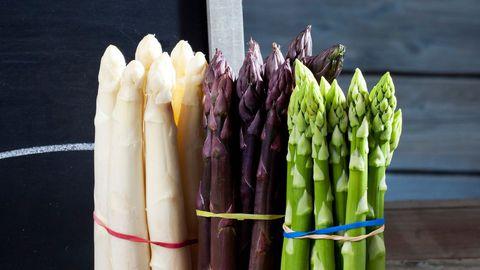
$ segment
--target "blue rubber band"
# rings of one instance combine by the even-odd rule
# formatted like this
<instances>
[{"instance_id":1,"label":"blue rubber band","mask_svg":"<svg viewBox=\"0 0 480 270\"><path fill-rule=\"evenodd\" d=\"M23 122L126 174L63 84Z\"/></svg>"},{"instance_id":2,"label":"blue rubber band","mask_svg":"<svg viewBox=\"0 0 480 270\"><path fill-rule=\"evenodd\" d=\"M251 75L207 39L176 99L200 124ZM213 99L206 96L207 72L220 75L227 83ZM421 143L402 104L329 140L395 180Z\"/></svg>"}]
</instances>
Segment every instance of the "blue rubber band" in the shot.
<instances>
[{"instance_id":1,"label":"blue rubber band","mask_svg":"<svg viewBox=\"0 0 480 270\"><path fill-rule=\"evenodd\" d=\"M381 219L377 219L371 220L352 223L343 225L330 227L307 232L284 232L283 234L284 238L297 238L310 235L320 235L331 234L336 232L343 231L365 227L381 226L385 224L385 221L382 217Z\"/></svg>"}]
</instances>

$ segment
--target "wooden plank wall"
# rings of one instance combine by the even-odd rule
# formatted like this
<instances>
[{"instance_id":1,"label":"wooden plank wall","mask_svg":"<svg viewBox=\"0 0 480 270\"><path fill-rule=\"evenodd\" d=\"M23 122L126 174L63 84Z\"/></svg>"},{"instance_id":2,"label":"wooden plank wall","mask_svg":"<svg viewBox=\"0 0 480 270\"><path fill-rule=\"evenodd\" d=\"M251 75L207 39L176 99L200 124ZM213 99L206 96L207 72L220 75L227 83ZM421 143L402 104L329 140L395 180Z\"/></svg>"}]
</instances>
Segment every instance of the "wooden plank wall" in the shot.
<instances>
[{"instance_id":1,"label":"wooden plank wall","mask_svg":"<svg viewBox=\"0 0 480 270\"><path fill-rule=\"evenodd\" d=\"M480 96L477 92L480 88L480 35L476 34L480 32L480 6L475 0L445 1L393 1L389 0L352 2L348 1L259 1L245 0L244 5L245 37L258 40L265 54L270 52L270 44L274 41L282 45L284 53L292 38L308 24L312 24L312 34L314 42L314 52L319 53L321 49L340 42L347 47L344 72L338 81L345 91L355 67L359 67L367 76L368 85L372 87L384 71L391 71L395 81L399 107L404 111L404 131L400 145L390 169L390 174L395 180L418 178L419 183L404 183L411 189L416 188L425 191L434 188L436 196L429 199L442 199L442 194L447 193L456 180L469 180L467 193L456 193L456 198L478 197L478 193L472 194L468 190L480 190L480 170L477 164L480 159ZM449 180L432 187L429 179L447 175ZM393 192L395 200L412 199L410 195ZM416 199L424 199L420 191Z\"/></svg>"}]
</instances>

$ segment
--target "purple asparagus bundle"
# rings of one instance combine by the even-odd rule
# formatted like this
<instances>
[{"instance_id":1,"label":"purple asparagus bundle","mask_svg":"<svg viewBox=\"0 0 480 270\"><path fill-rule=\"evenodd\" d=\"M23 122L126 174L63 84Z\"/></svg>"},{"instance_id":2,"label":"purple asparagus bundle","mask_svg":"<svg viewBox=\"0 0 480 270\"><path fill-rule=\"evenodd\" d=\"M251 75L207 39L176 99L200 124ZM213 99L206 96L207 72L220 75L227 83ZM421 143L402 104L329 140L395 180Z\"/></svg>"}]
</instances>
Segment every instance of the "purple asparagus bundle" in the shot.
<instances>
[{"instance_id":1,"label":"purple asparagus bundle","mask_svg":"<svg viewBox=\"0 0 480 270\"><path fill-rule=\"evenodd\" d=\"M222 56L218 56L217 73L214 77L213 83L210 89L210 108L208 118L208 128L211 135L211 174L210 197L210 211L214 213L233 213L236 211L235 202L235 186L237 183L234 179L233 174L235 149L238 145L234 145L235 140L234 129L236 120L235 111L232 107L236 105L235 98L233 76L231 69L225 62ZM236 269L236 234L235 221L231 219L217 218L211 218L210 247L210 265L212 270L229 269ZM217 50L217 55L222 53Z\"/></svg>"},{"instance_id":2,"label":"purple asparagus bundle","mask_svg":"<svg viewBox=\"0 0 480 270\"><path fill-rule=\"evenodd\" d=\"M260 135L264 120L264 104L266 96L266 89L263 78L263 67L261 63L262 59L258 44L254 41L250 39L250 45L242 66L240 70L236 86L237 95L240 101L238 107L240 119L240 128L241 180L240 184L241 208L242 213L253 213L255 190L255 178L259 157ZM248 220L243 220L240 225L240 235L239 239L240 257L240 268L245 270L248 266L248 262L250 246L252 222Z\"/></svg>"},{"instance_id":3,"label":"purple asparagus bundle","mask_svg":"<svg viewBox=\"0 0 480 270\"><path fill-rule=\"evenodd\" d=\"M312 55L312 44L311 29L311 25L308 25L305 30L299 33L295 39L291 42L288 48L287 57L290 61L290 64L293 65L294 59L298 59L303 62L304 58Z\"/></svg>"},{"instance_id":4,"label":"purple asparagus bundle","mask_svg":"<svg viewBox=\"0 0 480 270\"><path fill-rule=\"evenodd\" d=\"M311 70L315 77L319 83L322 76L330 83L339 75L342 70L343 66L343 60L345 53L345 46L338 44L327 49L319 54L315 56L310 56L305 58L305 65Z\"/></svg>"},{"instance_id":5,"label":"purple asparagus bundle","mask_svg":"<svg viewBox=\"0 0 480 270\"><path fill-rule=\"evenodd\" d=\"M278 202L284 201L284 187L286 180L286 162L285 158L287 150L288 133L286 121L287 109L291 93L293 89L293 76L291 67L289 61L285 61L274 74L269 83L268 96L266 102L267 117L263 129L261 137L262 140L260 160L257 172L257 176L254 214L278 214L282 212L285 206ZM281 228L281 222L275 221L255 221L252 236L252 244L250 254L250 258L249 269L279 269L282 243Z\"/></svg>"}]
</instances>

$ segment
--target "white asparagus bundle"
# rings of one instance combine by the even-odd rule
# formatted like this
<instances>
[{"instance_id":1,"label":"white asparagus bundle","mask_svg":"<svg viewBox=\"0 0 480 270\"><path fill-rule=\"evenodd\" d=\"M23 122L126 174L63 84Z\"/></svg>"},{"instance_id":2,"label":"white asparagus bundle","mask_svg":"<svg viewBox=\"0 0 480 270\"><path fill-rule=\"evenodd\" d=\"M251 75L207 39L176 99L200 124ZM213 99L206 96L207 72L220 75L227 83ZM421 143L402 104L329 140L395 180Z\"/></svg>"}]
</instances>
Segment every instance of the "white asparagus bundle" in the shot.
<instances>
[{"instance_id":1,"label":"white asparagus bundle","mask_svg":"<svg viewBox=\"0 0 480 270\"><path fill-rule=\"evenodd\" d=\"M172 92L175 82L175 72L170 58L167 53L163 53L152 65L148 74L146 90L147 96L147 102L144 116L145 138L146 175L147 201L147 218L151 240L172 243L179 243L187 240L184 207L176 144L176 127L174 122L171 104ZM152 256L150 266L155 270L166 269L191 269L190 251L188 247L173 249L158 246L151 244Z\"/></svg>"},{"instance_id":2,"label":"white asparagus bundle","mask_svg":"<svg viewBox=\"0 0 480 270\"><path fill-rule=\"evenodd\" d=\"M95 215L108 225L107 214L108 216L108 181L110 157L110 144L112 132L112 114L118 92L120 85L120 80L126 64L124 57L118 48L110 44L105 51L101 59L98 80L99 84L98 89L96 111L94 122L95 126L94 168L94 174L95 180L94 193ZM110 255L110 238L108 232L100 226L94 224L94 268L98 270L111 270Z\"/></svg>"},{"instance_id":3,"label":"white asparagus bundle","mask_svg":"<svg viewBox=\"0 0 480 270\"><path fill-rule=\"evenodd\" d=\"M121 84L113 113L113 130L111 146L111 157L109 181L109 202L108 224L115 231L148 239L148 232L145 207L145 191L142 144L142 128L143 96L142 89L144 85L145 73L143 65L138 61L134 60L129 63L125 69L121 79ZM149 246L144 243L138 243L117 238L111 236L112 270L142 270L149 269L150 251Z\"/></svg>"},{"instance_id":4,"label":"white asparagus bundle","mask_svg":"<svg viewBox=\"0 0 480 270\"><path fill-rule=\"evenodd\" d=\"M202 151L204 140L204 134L202 126L202 113L203 109L202 102L202 84L205 72L207 66L207 62L203 53L197 52L194 57L190 59L186 68L184 94L180 102L179 114L177 126L178 130L177 136L178 142L179 159L182 177L182 185L184 197L186 213L187 230L189 239L198 239L198 225L196 213L196 199L198 191L199 180L203 173ZM196 269L197 263L197 245L191 245L192 266Z\"/></svg>"},{"instance_id":5,"label":"white asparagus bundle","mask_svg":"<svg viewBox=\"0 0 480 270\"><path fill-rule=\"evenodd\" d=\"M175 122L177 124L178 124L180 109L185 89L185 79L187 66L189 62L194 56L193 50L192 49L188 42L184 40L180 40L176 45L172 51L171 57L176 74L176 80L172 98L172 104Z\"/></svg>"}]
</instances>

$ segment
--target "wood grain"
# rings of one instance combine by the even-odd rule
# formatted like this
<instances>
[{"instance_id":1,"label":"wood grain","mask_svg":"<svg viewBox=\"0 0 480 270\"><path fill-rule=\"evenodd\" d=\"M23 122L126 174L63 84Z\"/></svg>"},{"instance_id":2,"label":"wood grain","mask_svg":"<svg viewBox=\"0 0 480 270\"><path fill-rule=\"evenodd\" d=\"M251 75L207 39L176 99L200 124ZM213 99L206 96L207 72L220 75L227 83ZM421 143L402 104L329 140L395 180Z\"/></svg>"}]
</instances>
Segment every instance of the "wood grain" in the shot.
<instances>
[{"instance_id":1,"label":"wood grain","mask_svg":"<svg viewBox=\"0 0 480 270\"><path fill-rule=\"evenodd\" d=\"M387 204L386 216L387 224L385 239L387 246L387 256L389 260L415 260L438 259L449 259L480 258L480 242L475 240L480 238L480 201L468 201L464 204L460 201L435 203L431 201L427 202L417 201L406 207L401 205L402 203Z\"/></svg>"},{"instance_id":2,"label":"wood grain","mask_svg":"<svg viewBox=\"0 0 480 270\"><path fill-rule=\"evenodd\" d=\"M253 37L259 41L265 51L273 41L279 43L285 49L290 40L308 24L312 24L315 53L333 44L341 43L347 46L346 68L350 70L357 66L370 71L382 71L387 69L396 71L438 73L480 73L480 57L478 57L480 20L480 6L476 0L460 0L456 1L440 0L427 0L419 2L414 0L392 1L394 0L342 1L306 1L270 0L264 1L244 0L244 21L246 38Z\"/></svg>"},{"instance_id":3,"label":"wood grain","mask_svg":"<svg viewBox=\"0 0 480 270\"><path fill-rule=\"evenodd\" d=\"M394 72L392 75L395 83L398 106L403 112L403 131L399 147L394 156L391 169L404 170L427 170L439 171L443 170L459 172L472 171L479 172L478 163L480 156L480 108L480 96L477 92L480 88L480 80L476 79L450 78L430 78L406 76L396 76ZM339 80L345 93L348 89L348 85L352 75L342 75ZM367 76L368 87L371 89L378 80L380 76Z\"/></svg>"},{"instance_id":4,"label":"wood grain","mask_svg":"<svg viewBox=\"0 0 480 270\"><path fill-rule=\"evenodd\" d=\"M458 260L453 259L449 260L425 260L417 261L413 260L391 261L387 261L387 269L392 270L414 270L412 269L421 270L476 270L480 269L480 259L460 259Z\"/></svg>"}]
</instances>

